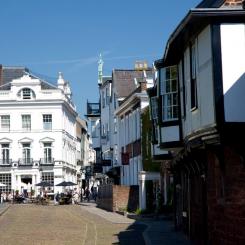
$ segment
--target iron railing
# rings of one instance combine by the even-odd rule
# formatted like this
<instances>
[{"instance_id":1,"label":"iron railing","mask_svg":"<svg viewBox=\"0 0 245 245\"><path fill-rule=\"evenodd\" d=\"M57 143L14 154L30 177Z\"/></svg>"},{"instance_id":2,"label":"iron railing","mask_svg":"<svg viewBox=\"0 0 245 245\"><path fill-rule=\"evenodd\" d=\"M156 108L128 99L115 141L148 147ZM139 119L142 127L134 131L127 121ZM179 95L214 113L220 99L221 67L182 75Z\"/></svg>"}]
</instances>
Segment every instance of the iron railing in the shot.
<instances>
[{"instance_id":1,"label":"iron railing","mask_svg":"<svg viewBox=\"0 0 245 245\"><path fill-rule=\"evenodd\" d=\"M43 165L49 165L54 164L54 158L41 158L40 160L40 164Z\"/></svg>"},{"instance_id":2,"label":"iron railing","mask_svg":"<svg viewBox=\"0 0 245 245\"><path fill-rule=\"evenodd\" d=\"M12 162L12 159L0 159L0 165L3 166L10 166Z\"/></svg>"},{"instance_id":3,"label":"iron railing","mask_svg":"<svg viewBox=\"0 0 245 245\"><path fill-rule=\"evenodd\" d=\"M33 158L20 158L19 161L18 160L20 166L23 165L21 166L29 165L33 165Z\"/></svg>"}]
</instances>

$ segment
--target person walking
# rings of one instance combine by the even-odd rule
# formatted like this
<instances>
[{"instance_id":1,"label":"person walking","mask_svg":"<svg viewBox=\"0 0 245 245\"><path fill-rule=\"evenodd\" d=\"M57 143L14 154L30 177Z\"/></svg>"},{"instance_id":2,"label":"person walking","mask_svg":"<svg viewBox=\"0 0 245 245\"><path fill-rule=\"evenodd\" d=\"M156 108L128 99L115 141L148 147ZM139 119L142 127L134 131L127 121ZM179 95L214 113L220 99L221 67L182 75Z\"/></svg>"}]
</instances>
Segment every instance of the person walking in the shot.
<instances>
[{"instance_id":1,"label":"person walking","mask_svg":"<svg viewBox=\"0 0 245 245\"><path fill-rule=\"evenodd\" d=\"M60 197L59 190L55 195L54 197L55 205L58 205L59 203Z\"/></svg>"},{"instance_id":2,"label":"person walking","mask_svg":"<svg viewBox=\"0 0 245 245\"><path fill-rule=\"evenodd\" d=\"M3 195L1 189L0 191L0 204L4 203L3 202Z\"/></svg>"},{"instance_id":3,"label":"person walking","mask_svg":"<svg viewBox=\"0 0 245 245\"><path fill-rule=\"evenodd\" d=\"M87 200L88 203L90 199L90 192L88 187L86 187L85 192L85 197Z\"/></svg>"}]
</instances>

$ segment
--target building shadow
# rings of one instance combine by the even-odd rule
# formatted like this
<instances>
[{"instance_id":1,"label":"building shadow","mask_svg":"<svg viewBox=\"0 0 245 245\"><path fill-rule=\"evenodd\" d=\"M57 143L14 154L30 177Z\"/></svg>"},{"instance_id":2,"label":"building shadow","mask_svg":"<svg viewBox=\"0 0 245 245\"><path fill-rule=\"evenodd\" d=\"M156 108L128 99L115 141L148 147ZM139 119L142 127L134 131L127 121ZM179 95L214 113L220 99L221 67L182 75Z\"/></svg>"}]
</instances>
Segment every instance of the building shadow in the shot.
<instances>
[{"instance_id":1,"label":"building shadow","mask_svg":"<svg viewBox=\"0 0 245 245\"><path fill-rule=\"evenodd\" d=\"M118 237L118 241L120 242L113 243L111 244L118 245L144 245L145 243L143 235L143 233L147 227L147 225L141 224L137 222L132 223L134 224L129 225L127 229L118 233L119 234L113 234Z\"/></svg>"}]
</instances>

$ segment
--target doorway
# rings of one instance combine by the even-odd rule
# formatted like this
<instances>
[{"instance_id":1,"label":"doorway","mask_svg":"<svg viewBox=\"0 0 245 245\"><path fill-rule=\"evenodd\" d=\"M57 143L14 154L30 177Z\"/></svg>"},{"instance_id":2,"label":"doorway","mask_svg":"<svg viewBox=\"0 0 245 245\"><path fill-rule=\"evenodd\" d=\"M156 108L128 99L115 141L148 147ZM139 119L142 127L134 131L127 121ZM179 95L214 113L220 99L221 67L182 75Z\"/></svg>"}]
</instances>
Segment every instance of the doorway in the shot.
<instances>
[{"instance_id":1,"label":"doorway","mask_svg":"<svg viewBox=\"0 0 245 245\"><path fill-rule=\"evenodd\" d=\"M32 175L22 175L21 178L21 193L23 193L24 197L27 197L31 195L32 187Z\"/></svg>"}]
</instances>

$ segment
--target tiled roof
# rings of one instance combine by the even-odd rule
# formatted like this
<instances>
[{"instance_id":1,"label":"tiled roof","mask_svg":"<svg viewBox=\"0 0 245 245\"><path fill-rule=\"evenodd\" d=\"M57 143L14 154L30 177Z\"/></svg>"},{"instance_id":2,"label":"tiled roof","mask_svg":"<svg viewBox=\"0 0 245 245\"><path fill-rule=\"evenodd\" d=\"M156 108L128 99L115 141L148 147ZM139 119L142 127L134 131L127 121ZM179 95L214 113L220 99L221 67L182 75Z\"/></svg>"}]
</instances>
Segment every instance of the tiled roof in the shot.
<instances>
[{"instance_id":1,"label":"tiled roof","mask_svg":"<svg viewBox=\"0 0 245 245\"><path fill-rule=\"evenodd\" d=\"M15 79L17 79L21 77L29 71L27 68L23 67L2 67L2 82L1 84L3 85L8 83Z\"/></svg>"},{"instance_id":2,"label":"tiled roof","mask_svg":"<svg viewBox=\"0 0 245 245\"><path fill-rule=\"evenodd\" d=\"M139 83L145 80L144 71L134 70L117 70L117 69L113 71L113 83L114 89L116 93L119 98L124 98L126 97L136 89L138 83ZM145 70L147 77L152 77L153 74L151 69Z\"/></svg>"},{"instance_id":3,"label":"tiled roof","mask_svg":"<svg viewBox=\"0 0 245 245\"><path fill-rule=\"evenodd\" d=\"M49 82L46 81L38 76L34 75L31 73L30 73L28 68L24 67L7 67L3 66L2 69L2 74L0 84L0 90L10 90L11 88L11 86L10 82L11 82L15 79L21 78L23 76L27 74L36 79L40 79L41 83L41 88L44 90L57 88L56 83L55 85L53 81Z\"/></svg>"}]
</instances>

